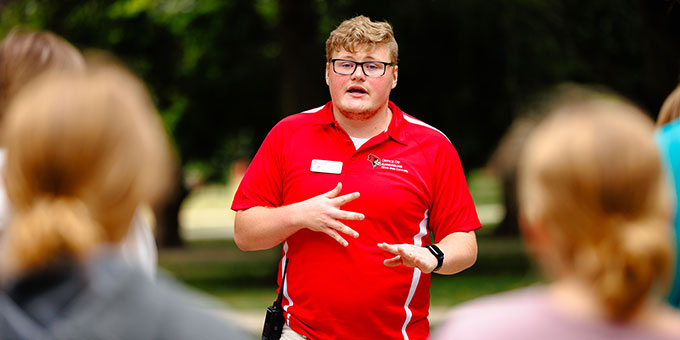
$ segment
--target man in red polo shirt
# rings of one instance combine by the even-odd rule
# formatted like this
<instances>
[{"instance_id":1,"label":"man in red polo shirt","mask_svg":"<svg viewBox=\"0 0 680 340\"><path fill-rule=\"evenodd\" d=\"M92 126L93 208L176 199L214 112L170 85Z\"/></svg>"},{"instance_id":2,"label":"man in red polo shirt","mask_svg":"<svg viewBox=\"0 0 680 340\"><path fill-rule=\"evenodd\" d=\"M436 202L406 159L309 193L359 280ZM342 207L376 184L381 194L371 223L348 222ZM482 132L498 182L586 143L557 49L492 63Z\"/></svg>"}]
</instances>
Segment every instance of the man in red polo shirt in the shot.
<instances>
[{"instance_id":1,"label":"man in red polo shirt","mask_svg":"<svg viewBox=\"0 0 680 340\"><path fill-rule=\"evenodd\" d=\"M453 274L470 267L476 259L477 246L474 232L480 225L456 150L441 132L401 111L388 97L398 80L398 48L391 26L385 22L373 22L362 15L344 22L333 31L326 43L327 61L325 75L332 100L323 106L285 118L271 130L250 165L235 196L232 207L236 212L234 239L242 250L266 249L283 243L279 280L280 288L284 266L288 263L283 291L286 325L281 339L426 339L430 335L428 322L430 273ZM429 244L431 232L436 244Z\"/></svg>"}]
</instances>

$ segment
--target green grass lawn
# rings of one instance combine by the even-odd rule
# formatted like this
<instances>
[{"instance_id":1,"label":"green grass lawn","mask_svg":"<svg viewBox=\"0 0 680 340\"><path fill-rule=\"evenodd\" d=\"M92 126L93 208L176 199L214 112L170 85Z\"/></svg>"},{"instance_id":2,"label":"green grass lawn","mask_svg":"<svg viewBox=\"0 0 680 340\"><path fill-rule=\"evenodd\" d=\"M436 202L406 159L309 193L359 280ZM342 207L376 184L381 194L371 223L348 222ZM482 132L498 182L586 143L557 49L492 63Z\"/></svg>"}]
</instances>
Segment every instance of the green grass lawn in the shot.
<instances>
[{"instance_id":1,"label":"green grass lawn","mask_svg":"<svg viewBox=\"0 0 680 340\"><path fill-rule=\"evenodd\" d=\"M185 249L166 249L159 251L159 266L181 281L196 289L200 290L225 302L232 307L237 309L266 308L275 298L277 265L280 258L280 247L263 251L245 252L239 250L231 238L206 241L191 241Z\"/></svg>"}]
</instances>

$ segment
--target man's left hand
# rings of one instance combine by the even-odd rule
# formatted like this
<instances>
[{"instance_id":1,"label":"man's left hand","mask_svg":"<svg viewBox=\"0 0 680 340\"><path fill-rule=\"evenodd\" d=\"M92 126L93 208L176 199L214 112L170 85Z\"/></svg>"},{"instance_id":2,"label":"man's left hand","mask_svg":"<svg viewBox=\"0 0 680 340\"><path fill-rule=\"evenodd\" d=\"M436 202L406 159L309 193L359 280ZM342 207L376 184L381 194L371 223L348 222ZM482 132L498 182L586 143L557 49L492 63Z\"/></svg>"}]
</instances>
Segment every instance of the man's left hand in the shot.
<instances>
[{"instance_id":1,"label":"man's left hand","mask_svg":"<svg viewBox=\"0 0 680 340\"><path fill-rule=\"evenodd\" d=\"M389 267L394 267L399 265L403 265L409 267L416 267L424 273L431 273L438 264L437 260L428 249L419 246L408 244L396 244L396 245L384 243L378 243L378 247L397 256L385 260L384 264Z\"/></svg>"}]
</instances>

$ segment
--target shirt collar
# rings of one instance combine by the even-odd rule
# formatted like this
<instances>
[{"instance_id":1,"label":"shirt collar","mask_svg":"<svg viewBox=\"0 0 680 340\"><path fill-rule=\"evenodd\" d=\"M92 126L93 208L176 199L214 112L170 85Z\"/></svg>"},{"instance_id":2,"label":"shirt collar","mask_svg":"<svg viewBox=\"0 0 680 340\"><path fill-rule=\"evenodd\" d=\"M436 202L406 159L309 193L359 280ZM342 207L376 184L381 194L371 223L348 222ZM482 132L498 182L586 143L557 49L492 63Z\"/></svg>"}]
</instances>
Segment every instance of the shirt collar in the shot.
<instances>
[{"instance_id":1,"label":"shirt collar","mask_svg":"<svg viewBox=\"0 0 680 340\"><path fill-rule=\"evenodd\" d=\"M407 145L406 140L404 112L391 101L389 101L388 106L392 112L392 118L387 130L388 136L397 142L401 144ZM328 101L317 113L317 119L319 124L328 125L337 125L338 124L333 115L332 110L332 101Z\"/></svg>"}]
</instances>

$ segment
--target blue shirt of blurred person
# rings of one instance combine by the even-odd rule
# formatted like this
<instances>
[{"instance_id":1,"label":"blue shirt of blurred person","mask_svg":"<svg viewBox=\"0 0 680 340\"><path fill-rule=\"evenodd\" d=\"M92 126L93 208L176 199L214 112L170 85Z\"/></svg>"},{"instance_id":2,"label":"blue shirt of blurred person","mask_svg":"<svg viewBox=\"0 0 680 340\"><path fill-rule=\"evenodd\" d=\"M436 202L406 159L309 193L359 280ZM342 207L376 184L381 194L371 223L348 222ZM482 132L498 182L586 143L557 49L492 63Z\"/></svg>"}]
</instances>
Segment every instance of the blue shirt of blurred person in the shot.
<instances>
[{"instance_id":1,"label":"blue shirt of blurred person","mask_svg":"<svg viewBox=\"0 0 680 340\"><path fill-rule=\"evenodd\" d=\"M674 218L673 223L676 245L676 256L680 255L677 250L680 249L680 237L677 236L680 234L680 214L678 214L680 206L678 196L680 193L680 120L676 120L665 125L660 128L657 135L657 140L660 150L661 157L667 170L669 182L674 190L674 204L673 208ZM669 303L676 307L680 308L680 262L675 260L674 276L668 298Z\"/></svg>"}]
</instances>

